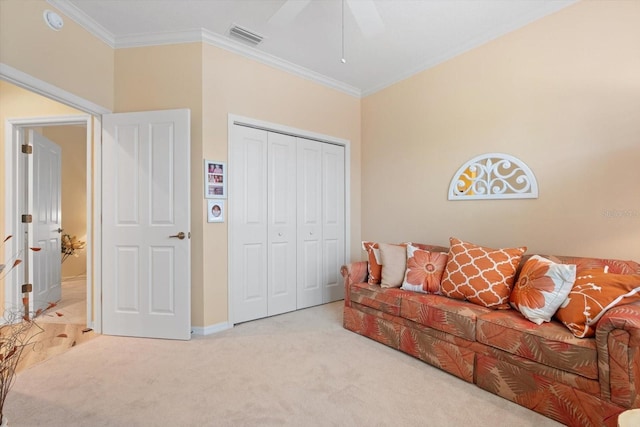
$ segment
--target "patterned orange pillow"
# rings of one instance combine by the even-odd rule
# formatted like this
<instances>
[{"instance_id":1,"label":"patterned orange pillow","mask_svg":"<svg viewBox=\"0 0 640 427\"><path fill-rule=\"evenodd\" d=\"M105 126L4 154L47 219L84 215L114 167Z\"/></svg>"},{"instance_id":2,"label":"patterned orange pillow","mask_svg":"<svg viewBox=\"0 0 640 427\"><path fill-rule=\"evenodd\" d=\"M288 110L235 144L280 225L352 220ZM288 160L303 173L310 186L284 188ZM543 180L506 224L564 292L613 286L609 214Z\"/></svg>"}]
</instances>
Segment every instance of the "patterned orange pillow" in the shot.
<instances>
[{"instance_id":1,"label":"patterned orange pillow","mask_svg":"<svg viewBox=\"0 0 640 427\"><path fill-rule=\"evenodd\" d=\"M509 308L509 297L513 286L516 269L527 247L495 249L480 246L451 237L447 263L441 285L441 293L451 298L465 300L491 309L504 309Z\"/></svg>"},{"instance_id":2,"label":"patterned orange pillow","mask_svg":"<svg viewBox=\"0 0 640 427\"><path fill-rule=\"evenodd\" d=\"M407 259L406 270L403 283L401 288L405 290L426 293L440 293L440 284L441 280L447 260L447 253L433 252L421 249L410 244L407 247Z\"/></svg>"},{"instance_id":3,"label":"patterned orange pillow","mask_svg":"<svg viewBox=\"0 0 640 427\"><path fill-rule=\"evenodd\" d=\"M588 269L579 271L574 285L566 300L556 313L556 318L562 322L577 338L591 337L595 335L596 324L605 312L614 306L640 300L640 274L613 274L605 273L603 269Z\"/></svg>"},{"instance_id":4,"label":"patterned orange pillow","mask_svg":"<svg viewBox=\"0 0 640 427\"><path fill-rule=\"evenodd\" d=\"M559 264L537 255L534 255L524 263L509 299L511 306L516 309L529 320L539 325L545 322L549 322L560 306L566 299L571 290L576 278L576 265Z\"/></svg>"},{"instance_id":5,"label":"patterned orange pillow","mask_svg":"<svg viewBox=\"0 0 640 427\"><path fill-rule=\"evenodd\" d=\"M362 241L362 248L367 252L368 256L368 284L381 284L381 276L382 266L380 261L379 254L375 254L379 249L378 243L374 242L366 241Z\"/></svg>"}]
</instances>

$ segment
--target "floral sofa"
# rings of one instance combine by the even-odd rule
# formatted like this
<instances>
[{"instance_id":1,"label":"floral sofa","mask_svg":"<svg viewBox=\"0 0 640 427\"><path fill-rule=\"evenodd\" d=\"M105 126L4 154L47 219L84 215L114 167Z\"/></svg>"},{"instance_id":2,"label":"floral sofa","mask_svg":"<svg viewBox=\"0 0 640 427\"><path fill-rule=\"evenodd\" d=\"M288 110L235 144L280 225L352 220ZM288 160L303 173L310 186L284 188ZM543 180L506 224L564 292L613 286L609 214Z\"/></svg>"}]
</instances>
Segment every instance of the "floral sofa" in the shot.
<instances>
[{"instance_id":1,"label":"floral sofa","mask_svg":"<svg viewBox=\"0 0 640 427\"><path fill-rule=\"evenodd\" d=\"M488 391L570 426L615 426L619 414L627 409L640 407L640 298L634 294L640 289L640 264L633 261L569 257L547 257L555 263L575 267L576 278L584 271L601 270L614 277L631 280L631 292L623 291L590 326L577 327L570 322L558 320L557 312L551 320L534 323L512 304L498 308L475 303L467 296L449 296L426 281L424 288L432 291L417 292L409 286L385 286L372 280L374 266L384 271L387 265L369 252L368 261L354 262L341 268L345 286L344 313L343 323L345 328L406 353ZM449 271L453 246L418 245L422 251L443 256L447 261L445 269ZM533 256L524 254L514 260L515 269L509 291L524 277L523 267ZM574 296L561 297L565 305L569 299L582 303L589 299ZM411 274L411 263L407 261L404 285ZM577 280L569 284L570 292L576 292ZM589 328L593 337L578 338ZM422 263L425 270L433 269L433 265ZM583 315L592 309L582 307ZM591 286L596 290L602 286Z\"/></svg>"}]
</instances>

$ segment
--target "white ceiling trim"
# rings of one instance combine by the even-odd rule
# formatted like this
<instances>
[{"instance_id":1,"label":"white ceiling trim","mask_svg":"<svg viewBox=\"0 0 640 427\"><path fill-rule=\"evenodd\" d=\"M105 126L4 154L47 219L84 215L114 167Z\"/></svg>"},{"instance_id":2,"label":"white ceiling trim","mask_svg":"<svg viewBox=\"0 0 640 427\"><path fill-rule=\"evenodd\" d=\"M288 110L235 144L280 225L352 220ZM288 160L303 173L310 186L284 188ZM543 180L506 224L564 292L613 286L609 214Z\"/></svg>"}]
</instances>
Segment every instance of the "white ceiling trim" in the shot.
<instances>
[{"instance_id":1,"label":"white ceiling trim","mask_svg":"<svg viewBox=\"0 0 640 427\"><path fill-rule=\"evenodd\" d=\"M457 56L504 36L529 24L559 11L560 9L556 7L552 7L540 16L533 13L521 16L502 26L499 31L492 30L491 32L478 37L462 45L451 48L428 61L423 63L412 69L400 74L384 83L362 91L362 97L366 97L408 78L445 62ZM578 2L580 0L573 0L570 4Z\"/></svg>"},{"instance_id":2,"label":"white ceiling trim","mask_svg":"<svg viewBox=\"0 0 640 427\"><path fill-rule=\"evenodd\" d=\"M47 0L48 3L57 9L93 35L108 45L112 48L115 48L115 39L114 35L71 3L63 0Z\"/></svg>"},{"instance_id":3,"label":"white ceiling trim","mask_svg":"<svg viewBox=\"0 0 640 427\"><path fill-rule=\"evenodd\" d=\"M249 47L209 31L201 29L173 32L134 35L122 37L116 37L72 4L63 0L47 0L47 2L59 10L86 30L114 49L200 42L206 43L232 52L320 84L358 98L362 95L360 89L274 56Z\"/></svg>"},{"instance_id":4,"label":"white ceiling trim","mask_svg":"<svg viewBox=\"0 0 640 427\"><path fill-rule=\"evenodd\" d=\"M284 60L272 55L249 47L209 31L203 30L202 32L203 42L219 47L282 70L299 76L323 85L340 91L352 96L360 98L361 94L360 89L295 64Z\"/></svg>"}]
</instances>

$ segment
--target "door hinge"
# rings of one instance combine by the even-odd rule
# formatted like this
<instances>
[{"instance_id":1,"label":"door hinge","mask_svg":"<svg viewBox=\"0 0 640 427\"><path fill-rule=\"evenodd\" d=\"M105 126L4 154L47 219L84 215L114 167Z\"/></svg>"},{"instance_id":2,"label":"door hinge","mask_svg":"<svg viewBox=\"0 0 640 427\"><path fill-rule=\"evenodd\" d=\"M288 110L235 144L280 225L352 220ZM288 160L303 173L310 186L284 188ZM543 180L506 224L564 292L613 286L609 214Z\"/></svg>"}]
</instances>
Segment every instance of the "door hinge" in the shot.
<instances>
[{"instance_id":1,"label":"door hinge","mask_svg":"<svg viewBox=\"0 0 640 427\"><path fill-rule=\"evenodd\" d=\"M21 222L24 223L32 223L32 215L30 214L25 214L21 216Z\"/></svg>"},{"instance_id":2,"label":"door hinge","mask_svg":"<svg viewBox=\"0 0 640 427\"><path fill-rule=\"evenodd\" d=\"M27 144L23 144L21 147L21 152L25 154L32 154L33 152L33 148L32 146Z\"/></svg>"},{"instance_id":3,"label":"door hinge","mask_svg":"<svg viewBox=\"0 0 640 427\"><path fill-rule=\"evenodd\" d=\"M27 284L23 284L21 288L22 292L23 293L27 293L32 292L32 284L26 283Z\"/></svg>"}]
</instances>

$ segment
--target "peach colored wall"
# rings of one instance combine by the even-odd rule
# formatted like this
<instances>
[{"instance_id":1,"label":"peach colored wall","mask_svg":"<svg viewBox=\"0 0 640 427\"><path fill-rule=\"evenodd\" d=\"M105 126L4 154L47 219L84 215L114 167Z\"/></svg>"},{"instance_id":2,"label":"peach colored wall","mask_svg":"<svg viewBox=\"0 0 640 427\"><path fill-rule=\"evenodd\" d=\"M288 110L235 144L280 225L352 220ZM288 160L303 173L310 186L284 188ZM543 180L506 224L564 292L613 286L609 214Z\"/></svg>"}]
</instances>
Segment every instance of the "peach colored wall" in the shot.
<instances>
[{"instance_id":1,"label":"peach colored wall","mask_svg":"<svg viewBox=\"0 0 640 427\"><path fill-rule=\"evenodd\" d=\"M350 140L351 146L351 245L348 249L353 257L359 257L360 225L360 99L342 93L210 45L203 45L203 118L203 158L228 161L228 113ZM227 254L228 222L221 224L206 224L206 211L201 207L198 214L204 225L204 257L207 261L204 265L204 299L207 309L205 320L206 325L227 321ZM200 182L198 186L199 198L203 197L203 187Z\"/></svg>"},{"instance_id":2,"label":"peach colored wall","mask_svg":"<svg viewBox=\"0 0 640 427\"><path fill-rule=\"evenodd\" d=\"M362 101L363 152L362 157L362 237L366 239L395 242L409 240L447 245L450 235L488 246L528 245L530 252L609 257L640 260L640 168L640 2L631 1L581 2L370 96ZM504 152L522 159L533 171L539 183L539 199L530 200L447 201L447 189L455 171L468 159L486 152Z\"/></svg>"},{"instance_id":3,"label":"peach colored wall","mask_svg":"<svg viewBox=\"0 0 640 427\"><path fill-rule=\"evenodd\" d=\"M62 186L62 220L63 234L75 236L82 241L87 241L87 230L86 207L87 198L86 189L86 173L87 169L86 150L87 133L85 126L50 126L43 128L42 134L60 146L62 150L62 168L61 172ZM86 249L76 251L76 256L69 256L62 265L62 279L66 280L86 276L87 271L86 264Z\"/></svg>"},{"instance_id":4,"label":"peach colored wall","mask_svg":"<svg viewBox=\"0 0 640 427\"><path fill-rule=\"evenodd\" d=\"M43 0L1 0L0 5L0 62L10 66L106 108L111 109L113 105L113 95L114 58L113 49L89 33L69 18L60 13L66 23L61 31L54 31L48 28L43 18L43 11L55 9Z\"/></svg>"}]
</instances>

